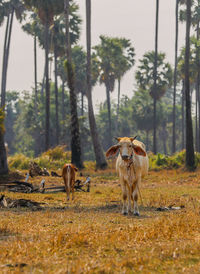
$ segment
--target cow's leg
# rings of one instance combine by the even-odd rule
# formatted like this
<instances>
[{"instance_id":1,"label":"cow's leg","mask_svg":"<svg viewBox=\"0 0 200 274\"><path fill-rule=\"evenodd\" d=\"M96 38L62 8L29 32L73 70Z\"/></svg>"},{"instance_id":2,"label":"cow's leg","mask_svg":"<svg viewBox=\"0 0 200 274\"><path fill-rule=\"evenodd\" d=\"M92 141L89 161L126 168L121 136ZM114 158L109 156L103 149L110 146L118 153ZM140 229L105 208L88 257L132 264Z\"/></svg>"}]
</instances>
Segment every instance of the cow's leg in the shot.
<instances>
[{"instance_id":1,"label":"cow's leg","mask_svg":"<svg viewBox=\"0 0 200 274\"><path fill-rule=\"evenodd\" d=\"M139 212L138 203L137 205L138 197L138 189L140 180L141 179L137 180L136 184L134 185L133 192L132 197L133 195L134 210L134 214L135 216L139 216L140 215Z\"/></svg>"},{"instance_id":2,"label":"cow's leg","mask_svg":"<svg viewBox=\"0 0 200 274\"><path fill-rule=\"evenodd\" d=\"M133 193L133 198L134 196L133 200L134 198L134 215L136 216L140 216L139 212L138 203L137 205L138 197L137 188L136 188Z\"/></svg>"},{"instance_id":3,"label":"cow's leg","mask_svg":"<svg viewBox=\"0 0 200 274\"><path fill-rule=\"evenodd\" d=\"M127 188L128 192L127 195L128 193L128 212L132 213L133 211L131 200L132 200L132 187L131 186L127 184Z\"/></svg>"},{"instance_id":4,"label":"cow's leg","mask_svg":"<svg viewBox=\"0 0 200 274\"><path fill-rule=\"evenodd\" d=\"M122 193L123 204L122 209L122 213L123 215L127 215L128 214L127 201L127 187L124 181L122 180L124 179L120 179L121 183Z\"/></svg>"}]
</instances>

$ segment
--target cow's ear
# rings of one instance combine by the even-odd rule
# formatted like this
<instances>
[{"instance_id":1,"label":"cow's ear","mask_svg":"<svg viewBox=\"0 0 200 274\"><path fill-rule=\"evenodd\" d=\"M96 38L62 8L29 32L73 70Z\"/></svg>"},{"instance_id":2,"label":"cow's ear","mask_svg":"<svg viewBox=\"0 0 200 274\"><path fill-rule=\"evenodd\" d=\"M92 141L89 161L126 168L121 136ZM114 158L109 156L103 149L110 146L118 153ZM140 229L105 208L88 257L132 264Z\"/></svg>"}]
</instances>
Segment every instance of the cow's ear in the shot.
<instances>
[{"instance_id":1,"label":"cow's ear","mask_svg":"<svg viewBox=\"0 0 200 274\"><path fill-rule=\"evenodd\" d=\"M120 146L119 145L115 145L111 147L107 150L106 155L106 157L115 156L118 151L118 150Z\"/></svg>"},{"instance_id":2,"label":"cow's ear","mask_svg":"<svg viewBox=\"0 0 200 274\"><path fill-rule=\"evenodd\" d=\"M77 173L78 169L75 165L72 165L73 168Z\"/></svg>"},{"instance_id":3,"label":"cow's ear","mask_svg":"<svg viewBox=\"0 0 200 274\"><path fill-rule=\"evenodd\" d=\"M137 155L144 156L145 158L146 154L146 153L140 146L134 145L133 147L134 151Z\"/></svg>"}]
</instances>

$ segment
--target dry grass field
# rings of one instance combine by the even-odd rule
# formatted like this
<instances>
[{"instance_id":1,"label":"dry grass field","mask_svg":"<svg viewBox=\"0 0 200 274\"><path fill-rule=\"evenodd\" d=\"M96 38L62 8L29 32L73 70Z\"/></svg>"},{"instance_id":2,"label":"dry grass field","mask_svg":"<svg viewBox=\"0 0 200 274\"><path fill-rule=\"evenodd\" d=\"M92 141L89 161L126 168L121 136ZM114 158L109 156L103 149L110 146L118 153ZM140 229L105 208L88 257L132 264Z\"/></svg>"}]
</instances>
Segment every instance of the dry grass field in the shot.
<instances>
[{"instance_id":1,"label":"dry grass field","mask_svg":"<svg viewBox=\"0 0 200 274\"><path fill-rule=\"evenodd\" d=\"M36 194L28 194L0 192L8 197L16 199L20 198L29 199L42 203L43 210L33 210L21 208L13 209L0 208L0 273L184 273L199 273L200 268L200 171L191 174L182 170L174 170L150 171L149 175L142 181L141 190L143 205L139 199L141 217L121 216L121 190L114 170L111 169L107 171L92 172L91 192L75 192L75 201L66 202L66 193ZM181 210L156 211L157 207L172 206L183 206ZM49 185L62 183L62 178L46 177ZM41 177L30 178L30 182L37 184L41 181ZM85 170L84 175L89 171Z\"/></svg>"}]
</instances>

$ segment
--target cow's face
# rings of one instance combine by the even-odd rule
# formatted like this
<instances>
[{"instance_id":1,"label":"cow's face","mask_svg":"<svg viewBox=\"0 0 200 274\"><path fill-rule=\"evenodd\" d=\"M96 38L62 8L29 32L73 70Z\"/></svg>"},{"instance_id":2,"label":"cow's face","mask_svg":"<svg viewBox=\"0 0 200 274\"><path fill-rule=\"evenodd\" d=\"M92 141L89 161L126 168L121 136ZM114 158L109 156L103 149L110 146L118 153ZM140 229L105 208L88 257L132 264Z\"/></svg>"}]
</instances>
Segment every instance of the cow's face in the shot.
<instances>
[{"instance_id":1,"label":"cow's face","mask_svg":"<svg viewBox=\"0 0 200 274\"><path fill-rule=\"evenodd\" d=\"M119 151L121 156L124 161L127 161L131 159L135 152L137 155L146 156L146 152L140 147L132 143L135 138L124 137L122 138L117 138L118 142L119 143L109 148L107 152L106 151L106 156L109 157L109 156L113 156Z\"/></svg>"},{"instance_id":2,"label":"cow's face","mask_svg":"<svg viewBox=\"0 0 200 274\"><path fill-rule=\"evenodd\" d=\"M118 143L119 147L119 151L121 156L124 161L128 161L132 157L134 152L133 151L133 144L131 140L131 138L120 138Z\"/></svg>"}]
</instances>

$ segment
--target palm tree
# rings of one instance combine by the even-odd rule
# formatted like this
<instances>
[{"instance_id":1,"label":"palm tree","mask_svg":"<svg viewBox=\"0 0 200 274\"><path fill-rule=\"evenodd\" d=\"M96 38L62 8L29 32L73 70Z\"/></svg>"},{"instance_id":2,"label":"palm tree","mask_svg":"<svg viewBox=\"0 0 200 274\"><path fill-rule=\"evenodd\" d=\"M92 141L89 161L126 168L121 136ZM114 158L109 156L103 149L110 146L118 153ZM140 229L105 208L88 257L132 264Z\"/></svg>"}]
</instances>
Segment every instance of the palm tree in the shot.
<instances>
[{"instance_id":1,"label":"palm tree","mask_svg":"<svg viewBox=\"0 0 200 274\"><path fill-rule=\"evenodd\" d=\"M154 84L154 68L155 52L151 51L144 54L143 59L139 60L140 64L136 73L135 77L139 88L146 90L150 90L150 94L152 98L158 100L164 95L168 88L170 88L172 84L172 69L169 63L165 61L165 54L163 53L158 53L157 56L157 79L156 84L157 88L155 93Z\"/></svg>"},{"instance_id":2,"label":"palm tree","mask_svg":"<svg viewBox=\"0 0 200 274\"><path fill-rule=\"evenodd\" d=\"M59 143L59 128L58 111L58 68L57 61L58 63L57 57L58 59L58 53L57 44L56 35L58 32L58 28L55 21L54 22L54 34L55 34L53 38L54 40L54 70L55 82L54 87L55 85L55 98L56 114L56 145L60 144Z\"/></svg>"},{"instance_id":3,"label":"palm tree","mask_svg":"<svg viewBox=\"0 0 200 274\"><path fill-rule=\"evenodd\" d=\"M45 56L45 79L46 103L45 110L46 114L45 123L45 150L49 150L48 149L50 145L49 137L50 133L50 96L49 75L49 53L50 49L49 40L49 28L53 23L54 15L56 14L60 14L63 10L63 1L49 0L23 0L30 9L35 8L40 19L42 24L44 25L44 34Z\"/></svg>"},{"instance_id":4,"label":"palm tree","mask_svg":"<svg viewBox=\"0 0 200 274\"><path fill-rule=\"evenodd\" d=\"M98 133L94 114L92 101L91 82L91 0L86 0L86 25L87 45L87 89L88 109L88 113L90 128L91 136L92 138L95 155L96 160L96 164L98 168L105 168L107 165L107 163L104 155L102 146L100 142Z\"/></svg>"},{"instance_id":5,"label":"palm tree","mask_svg":"<svg viewBox=\"0 0 200 274\"><path fill-rule=\"evenodd\" d=\"M178 43L178 14L179 0L176 0L176 13L175 11L176 18L175 35L175 58L174 75L174 86L173 103L173 126L172 143L172 153L175 153L176 149L176 94L177 76L177 65Z\"/></svg>"},{"instance_id":6,"label":"palm tree","mask_svg":"<svg viewBox=\"0 0 200 274\"><path fill-rule=\"evenodd\" d=\"M199 49L199 41L193 36L191 37L190 38L190 54L189 67L190 65L189 74L189 80L191 88L189 89L194 89L197 84L196 82L198 77L199 65L198 60L197 62L197 57ZM181 51L181 53L178 59L178 71L177 69L178 74L178 78L182 83L182 149L186 148L185 147L185 54L186 50L184 46Z\"/></svg>"},{"instance_id":7,"label":"palm tree","mask_svg":"<svg viewBox=\"0 0 200 274\"><path fill-rule=\"evenodd\" d=\"M120 99L121 85L121 81L122 77L126 74L127 71L131 69L135 62L134 57L135 56L134 49L131 45L130 40L125 39L121 39L122 46L124 50L124 54L122 56L118 56L117 59L118 63L116 67L117 71L116 72L116 76L118 83L118 94L117 109L116 128L116 132L118 129L118 121L119 113Z\"/></svg>"},{"instance_id":8,"label":"palm tree","mask_svg":"<svg viewBox=\"0 0 200 274\"><path fill-rule=\"evenodd\" d=\"M67 75L68 85L70 93L70 100L71 122L71 149L72 155L71 162L75 164L78 168L83 168L82 156L81 149L80 137L79 128L79 124L77 112L77 103L76 96L75 92L74 69L72 62L71 51L71 46L69 30L69 0L65 0L64 3L64 8L66 24L66 49L67 63L66 61Z\"/></svg>"},{"instance_id":9,"label":"palm tree","mask_svg":"<svg viewBox=\"0 0 200 274\"><path fill-rule=\"evenodd\" d=\"M152 100L148 90L144 90L139 88L139 90L134 93L133 104L133 119L136 123L139 130L142 130L146 132L146 141L145 143L147 151L149 150L149 134L153 127L153 111Z\"/></svg>"},{"instance_id":10,"label":"palm tree","mask_svg":"<svg viewBox=\"0 0 200 274\"><path fill-rule=\"evenodd\" d=\"M126 39L122 38L117 38L102 36L100 36L101 42L100 44L94 47L96 54L99 59L100 73L100 83L105 85L106 89L107 106L108 112L108 145L111 145L112 141L112 134L111 115L111 111L110 92L114 91L115 80L120 78L123 74L125 67L128 71L127 64L133 62L134 53L132 47L130 47L130 41ZM122 70L122 74L119 73L119 64L123 59L123 66L126 58L126 63Z\"/></svg>"},{"instance_id":11,"label":"palm tree","mask_svg":"<svg viewBox=\"0 0 200 274\"><path fill-rule=\"evenodd\" d=\"M199 139L200 133L200 95L200 91L199 87L200 83L200 66L199 64L200 56L199 41L196 46L197 50L196 51L196 66L197 64L196 73L197 71L196 79L196 83L195 87L196 91L195 114L196 112L195 119L195 140L196 150L200 152L200 143ZM191 15L192 13L191 20L191 24L195 30L196 32L196 37L197 41L199 40L199 36L200 18L200 11L199 13L200 7L200 0L195 0L197 1L192 0L194 1L191 1ZM186 10L181 10L180 13L180 18L181 22L186 21ZM186 4L186 0L180 0L180 4L184 5Z\"/></svg>"},{"instance_id":12,"label":"palm tree","mask_svg":"<svg viewBox=\"0 0 200 274\"><path fill-rule=\"evenodd\" d=\"M194 169L195 167L194 147L193 142L193 130L192 126L191 109L190 85L190 74L189 70L190 66L189 62L190 56L190 36L191 16L191 0L187 0L186 4L187 9L186 14L186 39L185 60L185 93L186 113L186 166L190 169Z\"/></svg>"},{"instance_id":13,"label":"palm tree","mask_svg":"<svg viewBox=\"0 0 200 274\"><path fill-rule=\"evenodd\" d=\"M158 47L158 28L159 10L159 0L156 0L156 16L155 33L155 51L154 68L154 80L153 93L155 93L156 95L157 91L157 65ZM154 123L153 140L153 151L155 155L157 152L157 142L156 133L157 129L156 114L156 106L157 100L155 95L153 94L153 98L154 114Z\"/></svg>"},{"instance_id":14,"label":"palm tree","mask_svg":"<svg viewBox=\"0 0 200 274\"><path fill-rule=\"evenodd\" d=\"M75 79L75 92L78 96L79 93L81 96L81 114L83 117L84 113L84 96L86 96L86 88L87 90L86 83L86 53L81 46L74 46L72 49L72 59L73 61L76 78Z\"/></svg>"},{"instance_id":15,"label":"palm tree","mask_svg":"<svg viewBox=\"0 0 200 274\"><path fill-rule=\"evenodd\" d=\"M2 73L1 92L1 107L5 106L6 90L7 75L8 65L9 55L11 38L13 22L14 13L15 11L16 17L16 18L20 20L20 22L22 18L22 14L24 10L24 6L20 0L11 0L13 1L6 2L2 4L2 12L1 19L3 22L3 15L8 18L7 19L6 28L5 32L4 45L3 58Z\"/></svg>"}]
</instances>

